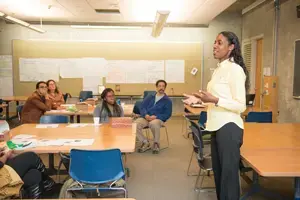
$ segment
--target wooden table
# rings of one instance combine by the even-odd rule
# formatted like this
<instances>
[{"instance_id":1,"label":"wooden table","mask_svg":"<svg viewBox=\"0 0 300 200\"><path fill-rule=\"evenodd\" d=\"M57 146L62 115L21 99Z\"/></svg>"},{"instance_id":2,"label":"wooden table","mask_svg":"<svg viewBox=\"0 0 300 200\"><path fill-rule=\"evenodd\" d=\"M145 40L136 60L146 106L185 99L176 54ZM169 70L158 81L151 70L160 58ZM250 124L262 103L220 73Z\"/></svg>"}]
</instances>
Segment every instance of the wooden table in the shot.
<instances>
[{"instance_id":1,"label":"wooden table","mask_svg":"<svg viewBox=\"0 0 300 200\"><path fill-rule=\"evenodd\" d=\"M118 148L125 153L130 152L134 152L135 148L135 143L136 137L135 132L135 128L131 127L125 128L113 128L108 124L104 124L100 126L94 126L93 124L89 124L85 127L71 128L65 127L69 124L59 124L59 128L36 128L36 124L24 124L15 128L10 131L11 137L21 134L27 134L34 135L36 139L94 139L94 143L90 146L45 146L26 149L22 151L33 151L39 154L46 153L68 153L73 148L83 149L98 150L107 149Z\"/></svg>"},{"instance_id":2,"label":"wooden table","mask_svg":"<svg viewBox=\"0 0 300 200\"><path fill-rule=\"evenodd\" d=\"M300 198L300 132L300 123L296 124L262 123L245 123L244 136L244 143L241 149L241 155L243 160L254 169L253 176L253 183L250 191L240 198L243 200L255 193L263 190L266 194L270 194L272 198L276 198L272 194L262 189L259 184L259 176L272 177L295 177L295 200Z\"/></svg>"},{"instance_id":3,"label":"wooden table","mask_svg":"<svg viewBox=\"0 0 300 200\"><path fill-rule=\"evenodd\" d=\"M73 112L65 110L66 109L60 110L54 110L48 111L44 114L47 115L59 115L70 116L70 122L73 123L74 123L74 116L78 117L77 118L77 123L80 123L80 116L93 116L94 111L95 107L96 106L88 106L88 110L87 111L83 111ZM132 104L125 104L123 108L124 112L124 116L128 116L127 117L132 115L134 105ZM61 105L64 106L65 104Z\"/></svg>"},{"instance_id":4,"label":"wooden table","mask_svg":"<svg viewBox=\"0 0 300 200\"><path fill-rule=\"evenodd\" d=\"M54 154L61 152L62 153L69 153L71 149L75 148L80 149L98 150L118 148L124 153L133 152L135 151L136 133L136 125L137 124L133 123L132 127L122 128L113 128L108 124L104 124L100 126L94 126L93 124L89 124L85 127L71 128L65 127L69 124L60 124L58 128L36 128L36 124L24 124L15 128L10 131L10 136L13 137L20 134L28 134L36 136L35 139L52 139L50 140L59 139L94 139L94 143L90 146L43 146L32 148L27 148L21 152L32 151L38 154L49 154L49 173L56 174L56 171L54 167ZM0 146L6 145L3 142Z\"/></svg>"},{"instance_id":5,"label":"wooden table","mask_svg":"<svg viewBox=\"0 0 300 200\"><path fill-rule=\"evenodd\" d=\"M5 97L0 97L0 99L1 99L7 104L6 111L6 120L9 120L13 118L17 117L17 115L15 116L9 117L9 103L14 101L16 102L16 106L18 106L20 101L26 101L28 97L26 96L9 96Z\"/></svg>"}]
</instances>

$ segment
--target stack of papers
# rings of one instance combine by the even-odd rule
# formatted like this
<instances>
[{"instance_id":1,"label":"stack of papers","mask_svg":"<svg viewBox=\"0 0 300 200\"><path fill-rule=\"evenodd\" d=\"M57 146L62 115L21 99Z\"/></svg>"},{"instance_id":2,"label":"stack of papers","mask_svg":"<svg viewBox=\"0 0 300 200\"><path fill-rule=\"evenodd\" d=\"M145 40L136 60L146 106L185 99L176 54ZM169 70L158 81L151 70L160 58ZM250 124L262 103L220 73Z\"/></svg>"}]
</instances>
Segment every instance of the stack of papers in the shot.
<instances>
[{"instance_id":1,"label":"stack of papers","mask_svg":"<svg viewBox=\"0 0 300 200\"><path fill-rule=\"evenodd\" d=\"M60 125L58 124L40 124L36 125L36 128L56 128Z\"/></svg>"},{"instance_id":2,"label":"stack of papers","mask_svg":"<svg viewBox=\"0 0 300 200\"><path fill-rule=\"evenodd\" d=\"M71 124L66 127L71 128L76 128L83 127L87 126L87 124Z\"/></svg>"},{"instance_id":3,"label":"stack of papers","mask_svg":"<svg viewBox=\"0 0 300 200\"><path fill-rule=\"evenodd\" d=\"M89 146L93 144L94 140L95 139L64 139L50 140L45 139L38 141L37 147L38 146Z\"/></svg>"}]
</instances>

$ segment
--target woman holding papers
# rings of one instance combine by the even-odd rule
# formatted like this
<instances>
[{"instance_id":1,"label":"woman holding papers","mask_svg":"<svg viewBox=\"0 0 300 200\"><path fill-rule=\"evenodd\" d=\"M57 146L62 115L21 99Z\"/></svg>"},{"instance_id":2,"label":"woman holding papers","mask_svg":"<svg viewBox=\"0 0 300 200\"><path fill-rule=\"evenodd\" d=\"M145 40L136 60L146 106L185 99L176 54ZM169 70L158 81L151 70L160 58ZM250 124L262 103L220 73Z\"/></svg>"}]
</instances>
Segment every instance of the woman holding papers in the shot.
<instances>
[{"instance_id":1,"label":"woman holding papers","mask_svg":"<svg viewBox=\"0 0 300 200\"><path fill-rule=\"evenodd\" d=\"M105 123L109 122L109 118L112 117L124 117L124 115L123 108L119 105L116 103L114 91L110 88L106 88L102 93L101 96L102 102L98 105L97 106L94 111L94 119L95 123L99 122L100 123Z\"/></svg>"},{"instance_id":2,"label":"woman holding papers","mask_svg":"<svg viewBox=\"0 0 300 200\"><path fill-rule=\"evenodd\" d=\"M239 174L240 148L243 142L243 121L240 115L246 108L246 89L248 89L248 74L241 53L240 43L237 36L231 32L224 31L219 34L216 39L214 44L213 51L214 58L219 61L218 65L214 72L210 81L207 86L207 91L200 91L193 96L185 95L187 98L184 102L189 104L194 103L209 103L207 111L207 118L206 129L211 132L212 136L211 141L211 152L213 169L214 173L217 196L218 200L238 200L240 196Z\"/></svg>"},{"instance_id":3,"label":"woman holding papers","mask_svg":"<svg viewBox=\"0 0 300 200\"><path fill-rule=\"evenodd\" d=\"M52 107L55 109L59 108L61 104L63 104L65 103L64 99L63 94L58 88L55 81L53 80L49 80L45 83L47 83L48 91L48 95L50 100L52 100Z\"/></svg>"}]
</instances>

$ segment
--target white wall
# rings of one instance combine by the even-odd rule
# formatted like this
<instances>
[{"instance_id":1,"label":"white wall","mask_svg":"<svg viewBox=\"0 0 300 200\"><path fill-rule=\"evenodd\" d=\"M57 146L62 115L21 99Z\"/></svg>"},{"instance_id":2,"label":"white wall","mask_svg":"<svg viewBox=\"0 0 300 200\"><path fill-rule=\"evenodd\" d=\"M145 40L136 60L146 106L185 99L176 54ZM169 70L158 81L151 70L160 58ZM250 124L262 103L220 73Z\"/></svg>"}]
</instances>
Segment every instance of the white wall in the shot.
<instances>
[{"instance_id":1,"label":"white wall","mask_svg":"<svg viewBox=\"0 0 300 200\"><path fill-rule=\"evenodd\" d=\"M215 38L218 33L224 30L233 31L241 38L241 17L239 14L229 13L225 13L220 15L214 20L210 24L209 28L165 28L159 38L155 38L151 37L151 29L150 27L139 29L120 30L98 29L74 29L68 26L42 26L47 31L45 34L41 34L21 26L17 25L8 25L3 22L0 22L0 55L8 54L12 54L12 39L30 40L32 39L47 40L56 40L79 41L113 41L136 42L144 41L145 42L200 42L204 44L204 79L205 87L211 75L210 68L216 68L216 62L212 57L212 47ZM203 55L199 55L200 58Z\"/></svg>"}]
</instances>

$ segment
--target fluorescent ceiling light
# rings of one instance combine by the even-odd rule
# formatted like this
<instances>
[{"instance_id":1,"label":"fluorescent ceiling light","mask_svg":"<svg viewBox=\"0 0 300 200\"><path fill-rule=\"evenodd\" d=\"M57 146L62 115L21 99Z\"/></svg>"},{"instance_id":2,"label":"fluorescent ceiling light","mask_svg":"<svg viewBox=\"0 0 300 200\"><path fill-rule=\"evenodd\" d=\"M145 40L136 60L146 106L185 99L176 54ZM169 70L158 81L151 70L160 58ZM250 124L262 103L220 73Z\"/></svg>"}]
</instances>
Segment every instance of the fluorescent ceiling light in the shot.
<instances>
[{"instance_id":1,"label":"fluorescent ceiling light","mask_svg":"<svg viewBox=\"0 0 300 200\"><path fill-rule=\"evenodd\" d=\"M92 26L88 25L71 25L71 28L84 29L139 29L143 28L139 26L96 26L90 25Z\"/></svg>"},{"instance_id":2,"label":"fluorescent ceiling light","mask_svg":"<svg viewBox=\"0 0 300 200\"><path fill-rule=\"evenodd\" d=\"M0 13L0 17L3 17L5 14L1 12Z\"/></svg>"},{"instance_id":3,"label":"fluorescent ceiling light","mask_svg":"<svg viewBox=\"0 0 300 200\"><path fill-rule=\"evenodd\" d=\"M44 30L31 25L27 28L29 28L40 33L44 33L47 31Z\"/></svg>"},{"instance_id":4,"label":"fluorescent ceiling light","mask_svg":"<svg viewBox=\"0 0 300 200\"><path fill-rule=\"evenodd\" d=\"M153 24L152 33L151 35L154 37L156 37L160 36L161 33L163 28L166 23L168 17L170 13L170 11L157 11L155 20Z\"/></svg>"},{"instance_id":5,"label":"fluorescent ceiling light","mask_svg":"<svg viewBox=\"0 0 300 200\"><path fill-rule=\"evenodd\" d=\"M28 27L30 24L24 21L18 19L10 16L6 16L5 18L11 21L24 26Z\"/></svg>"}]
</instances>

